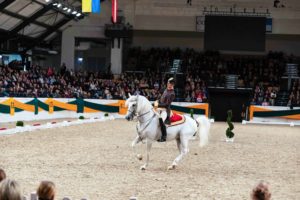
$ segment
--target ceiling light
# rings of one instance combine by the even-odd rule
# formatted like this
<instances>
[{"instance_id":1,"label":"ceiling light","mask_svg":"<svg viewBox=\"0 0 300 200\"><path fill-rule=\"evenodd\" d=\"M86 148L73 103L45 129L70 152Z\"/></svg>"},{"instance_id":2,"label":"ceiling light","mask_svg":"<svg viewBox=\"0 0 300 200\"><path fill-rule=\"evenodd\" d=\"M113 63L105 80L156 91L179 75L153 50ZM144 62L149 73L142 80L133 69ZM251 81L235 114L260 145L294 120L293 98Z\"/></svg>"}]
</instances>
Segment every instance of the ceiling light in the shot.
<instances>
[{"instance_id":1,"label":"ceiling light","mask_svg":"<svg viewBox=\"0 0 300 200\"><path fill-rule=\"evenodd\" d=\"M72 11L70 8L66 11L69 13Z\"/></svg>"},{"instance_id":2,"label":"ceiling light","mask_svg":"<svg viewBox=\"0 0 300 200\"><path fill-rule=\"evenodd\" d=\"M45 2L50 2L52 0L45 0Z\"/></svg>"},{"instance_id":3,"label":"ceiling light","mask_svg":"<svg viewBox=\"0 0 300 200\"><path fill-rule=\"evenodd\" d=\"M56 6L59 8L63 5L60 3Z\"/></svg>"},{"instance_id":4,"label":"ceiling light","mask_svg":"<svg viewBox=\"0 0 300 200\"><path fill-rule=\"evenodd\" d=\"M53 6L55 6L59 3L53 3Z\"/></svg>"},{"instance_id":5,"label":"ceiling light","mask_svg":"<svg viewBox=\"0 0 300 200\"><path fill-rule=\"evenodd\" d=\"M73 11L72 14L75 15L77 14L77 11Z\"/></svg>"},{"instance_id":6,"label":"ceiling light","mask_svg":"<svg viewBox=\"0 0 300 200\"><path fill-rule=\"evenodd\" d=\"M77 13L76 16L79 17L81 16L81 13Z\"/></svg>"},{"instance_id":7,"label":"ceiling light","mask_svg":"<svg viewBox=\"0 0 300 200\"><path fill-rule=\"evenodd\" d=\"M63 9L64 11L68 9L68 7L64 7Z\"/></svg>"}]
</instances>

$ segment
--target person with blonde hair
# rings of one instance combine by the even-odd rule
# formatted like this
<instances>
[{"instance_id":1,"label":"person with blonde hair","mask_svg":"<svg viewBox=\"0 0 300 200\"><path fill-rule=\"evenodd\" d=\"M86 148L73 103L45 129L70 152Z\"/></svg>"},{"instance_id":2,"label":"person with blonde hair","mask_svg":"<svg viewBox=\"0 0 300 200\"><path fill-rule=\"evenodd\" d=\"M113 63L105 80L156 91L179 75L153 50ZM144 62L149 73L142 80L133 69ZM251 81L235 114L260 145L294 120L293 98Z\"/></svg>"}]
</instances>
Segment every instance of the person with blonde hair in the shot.
<instances>
[{"instance_id":1,"label":"person with blonde hair","mask_svg":"<svg viewBox=\"0 0 300 200\"><path fill-rule=\"evenodd\" d=\"M0 168L0 184L5 178L6 180L6 174L4 170Z\"/></svg>"},{"instance_id":2,"label":"person with blonde hair","mask_svg":"<svg viewBox=\"0 0 300 200\"><path fill-rule=\"evenodd\" d=\"M53 182L49 181L42 181L39 186L37 190L38 200L54 200L56 191L55 188L55 184Z\"/></svg>"},{"instance_id":3,"label":"person with blonde hair","mask_svg":"<svg viewBox=\"0 0 300 200\"><path fill-rule=\"evenodd\" d=\"M0 200L22 200L21 189L19 185L15 180L5 179L0 184Z\"/></svg>"},{"instance_id":4,"label":"person with blonde hair","mask_svg":"<svg viewBox=\"0 0 300 200\"><path fill-rule=\"evenodd\" d=\"M264 181L260 181L254 188L251 193L251 199L254 200L270 200L271 198L271 194L269 190L269 185L268 183Z\"/></svg>"}]
</instances>

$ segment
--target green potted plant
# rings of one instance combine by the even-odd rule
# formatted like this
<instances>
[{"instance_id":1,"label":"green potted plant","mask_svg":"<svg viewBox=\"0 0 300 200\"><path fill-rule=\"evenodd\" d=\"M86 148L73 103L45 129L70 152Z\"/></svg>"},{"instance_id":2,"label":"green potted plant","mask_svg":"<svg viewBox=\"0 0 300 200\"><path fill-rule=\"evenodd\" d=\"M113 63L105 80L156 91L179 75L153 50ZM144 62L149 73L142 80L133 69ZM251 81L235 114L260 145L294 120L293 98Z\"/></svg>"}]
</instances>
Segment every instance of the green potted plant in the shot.
<instances>
[{"instance_id":1,"label":"green potted plant","mask_svg":"<svg viewBox=\"0 0 300 200\"><path fill-rule=\"evenodd\" d=\"M17 121L16 124L17 127L24 127L24 122L22 121Z\"/></svg>"},{"instance_id":2,"label":"green potted plant","mask_svg":"<svg viewBox=\"0 0 300 200\"><path fill-rule=\"evenodd\" d=\"M234 140L234 135L235 135L232 131L234 128L234 126L232 122L232 110L228 110L227 113L228 117L227 118L227 123L229 127L227 128L226 133L226 142L233 142Z\"/></svg>"},{"instance_id":3,"label":"green potted plant","mask_svg":"<svg viewBox=\"0 0 300 200\"><path fill-rule=\"evenodd\" d=\"M194 118L194 109L190 109L190 114L191 118L195 119Z\"/></svg>"},{"instance_id":4,"label":"green potted plant","mask_svg":"<svg viewBox=\"0 0 300 200\"><path fill-rule=\"evenodd\" d=\"M109 113L105 113L104 116L107 117L109 116Z\"/></svg>"},{"instance_id":5,"label":"green potted plant","mask_svg":"<svg viewBox=\"0 0 300 200\"><path fill-rule=\"evenodd\" d=\"M80 120L84 120L86 118L84 116L80 116L79 118Z\"/></svg>"}]
</instances>

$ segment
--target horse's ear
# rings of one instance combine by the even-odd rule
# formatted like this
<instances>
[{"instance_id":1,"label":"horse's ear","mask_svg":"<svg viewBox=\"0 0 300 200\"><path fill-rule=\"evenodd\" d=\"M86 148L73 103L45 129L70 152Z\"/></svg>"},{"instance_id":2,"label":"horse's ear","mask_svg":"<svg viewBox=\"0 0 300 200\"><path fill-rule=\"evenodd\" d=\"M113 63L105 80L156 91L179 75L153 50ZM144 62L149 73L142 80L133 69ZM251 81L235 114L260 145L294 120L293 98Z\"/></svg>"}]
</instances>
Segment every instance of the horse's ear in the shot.
<instances>
[{"instance_id":1,"label":"horse's ear","mask_svg":"<svg viewBox=\"0 0 300 200\"><path fill-rule=\"evenodd\" d=\"M130 95L132 94L128 93L129 98L132 96Z\"/></svg>"}]
</instances>

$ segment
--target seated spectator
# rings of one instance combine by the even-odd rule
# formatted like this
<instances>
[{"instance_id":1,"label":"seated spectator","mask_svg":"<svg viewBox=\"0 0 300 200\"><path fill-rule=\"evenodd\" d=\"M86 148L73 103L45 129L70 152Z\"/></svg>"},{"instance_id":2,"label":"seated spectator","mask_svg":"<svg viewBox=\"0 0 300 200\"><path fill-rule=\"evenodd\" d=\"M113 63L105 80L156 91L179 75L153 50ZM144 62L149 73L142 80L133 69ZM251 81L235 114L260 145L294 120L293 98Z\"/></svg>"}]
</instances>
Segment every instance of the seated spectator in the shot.
<instances>
[{"instance_id":1,"label":"seated spectator","mask_svg":"<svg viewBox=\"0 0 300 200\"><path fill-rule=\"evenodd\" d=\"M276 92L273 88L272 91L270 95L270 102L271 106L274 106L275 104L275 100L277 96Z\"/></svg>"},{"instance_id":2,"label":"seated spectator","mask_svg":"<svg viewBox=\"0 0 300 200\"><path fill-rule=\"evenodd\" d=\"M6 174L4 170L2 169L0 169L0 184L5 178L6 180Z\"/></svg>"},{"instance_id":3,"label":"seated spectator","mask_svg":"<svg viewBox=\"0 0 300 200\"><path fill-rule=\"evenodd\" d=\"M257 99L253 98L250 103L250 105L256 105L256 100Z\"/></svg>"},{"instance_id":4,"label":"seated spectator","mask_svg":"<svg viewBox=\"0 0 300 200\"><path fill-rule=\"evenodd\" d=\"M262 106L269 106L269 103L267 99L265 98L262 103Z\"/></svg>"},{"instance_id":5,"label":"seated spectator","mask_svg":"<svg viewBox=\"0 0 300 200\"><path fill-rule=\"evenodd\" d=\"M39 186L37 190L38 200L54 200L56 193L56 191L54 183L50 181L42 181Z\"/></svg>"},{"instance_id":6,"label":"seated spectator","mask_svg":"<svg viewBox=\"0 0 300 200\"><path fill-rule=\"evenodd\" d=\"M271 198L271 194L269 190L269 184L263 181L260 181L257 186L255 186L251 193L251 200L270 200Z\"/></svg>"},{"instance_id":7,"label":"seated spectator","mask_svg":"<svg viewBox=\"0 0 300 200\"><path fill-rule=\"evenodd\" d=\"M19 185L16 181L8 179L4 179L0 184L0 199L3 200L22 200L21 189Z\"/></svg>"}]
</instances>

